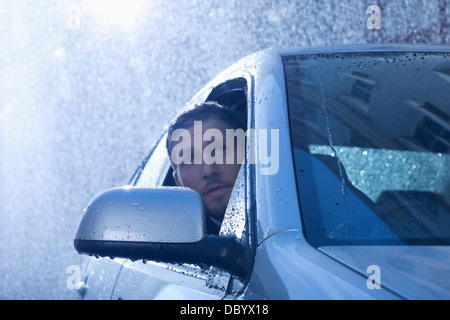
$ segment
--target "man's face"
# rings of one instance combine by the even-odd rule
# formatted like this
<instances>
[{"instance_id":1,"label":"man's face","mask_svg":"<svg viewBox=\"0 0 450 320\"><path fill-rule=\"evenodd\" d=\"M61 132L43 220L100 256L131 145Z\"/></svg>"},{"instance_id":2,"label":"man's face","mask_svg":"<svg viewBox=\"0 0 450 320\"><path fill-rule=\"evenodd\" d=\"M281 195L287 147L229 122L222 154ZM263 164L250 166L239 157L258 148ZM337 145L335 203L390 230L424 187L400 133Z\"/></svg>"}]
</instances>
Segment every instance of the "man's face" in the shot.
<instances>
[{"instance_id":1,"label":"man's face","mask_svg":"<svg viewBox=\"0 0 450 320\"><path fill-rule=\"evenodd\" d=\"M191 188L198 192L201 196L206 209L207 213L216 218L222 219L224 214L237 176L241 165L240 161L234 157L234 161L226 161L227 146L226 135L226 130L230 129L230 125L226 122L216 119L210 119L202 122L202 129L200 134L199 130L195 131L193 126L187 129L190 133L192 138L190 143L191 149L192 163L180 163L174 172L174 177L177 185ZM222 133L223 141L223 149L211 151L211 141L203 141L204 133L209 129L217 129ZM205 161L209 154L216 156L223 157L222 164L217 161ZM194 156L201 156L201 164L194 160ZM237 144L233 143L234 147L234 154L237 155ZM201 146L201 150L196 150L193 146ZM178 143L187 143L182 141Z\"/></svg>"}]
</instances>

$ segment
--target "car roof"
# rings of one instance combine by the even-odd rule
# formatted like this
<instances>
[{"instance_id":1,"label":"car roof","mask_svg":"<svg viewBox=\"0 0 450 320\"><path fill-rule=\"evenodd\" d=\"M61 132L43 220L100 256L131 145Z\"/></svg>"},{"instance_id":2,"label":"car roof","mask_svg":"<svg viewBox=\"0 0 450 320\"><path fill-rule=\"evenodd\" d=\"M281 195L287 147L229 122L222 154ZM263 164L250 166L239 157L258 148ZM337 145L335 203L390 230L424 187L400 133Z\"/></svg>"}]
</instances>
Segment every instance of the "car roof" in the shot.
<instances>
[{"instance_id":1,"label":"car roof","mask_svg":"<svg viewBox=\"0 0 450 320\"><path fill-rule=\"evenodd\" d=\"M412 52L416 51L445 52L450 52L450 46L446 45L418 44L346 44L344 45L333 45L311 46L286 49L276 50L281 56L300 54L323 53L353 52L372 52L395 51L408 51Z\"/></svg>"}]
</instances>

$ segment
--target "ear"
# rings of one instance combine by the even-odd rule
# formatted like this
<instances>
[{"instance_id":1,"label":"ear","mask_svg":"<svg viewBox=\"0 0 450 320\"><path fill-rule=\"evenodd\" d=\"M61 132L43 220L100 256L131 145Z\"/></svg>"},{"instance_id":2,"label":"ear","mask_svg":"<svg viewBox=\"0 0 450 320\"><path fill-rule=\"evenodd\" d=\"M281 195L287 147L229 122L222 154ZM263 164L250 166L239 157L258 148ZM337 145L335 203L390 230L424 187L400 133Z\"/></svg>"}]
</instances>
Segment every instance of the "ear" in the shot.
<instances>
[{"instance_id":1,"label":"ear","mask_svg":"<svg viewBox=\"0 0 450 320\"><path fill-rule=\"evenodd\" d=\"M182 186L182 184L180 180L179 176L176 169L173 170L173 175L175 182L177 185L178 186Z\"/></svg>"}]
</instances>

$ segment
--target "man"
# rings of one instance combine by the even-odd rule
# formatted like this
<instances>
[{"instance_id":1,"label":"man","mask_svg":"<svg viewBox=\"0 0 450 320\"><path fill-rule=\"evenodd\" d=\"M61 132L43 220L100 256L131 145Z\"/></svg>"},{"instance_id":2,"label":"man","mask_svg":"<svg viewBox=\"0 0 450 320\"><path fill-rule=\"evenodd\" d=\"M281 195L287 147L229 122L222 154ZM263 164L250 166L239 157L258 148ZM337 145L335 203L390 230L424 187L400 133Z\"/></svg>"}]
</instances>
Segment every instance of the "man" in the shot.
<instances>
[{"instance_id":1,"label":"man","mask_svg":"<svg viewBox=\"0 0 450 320\"><path fill-rule=\"evenodd\" d=\"M207 232L211 234L218 234L229 199L244 156L244 143L238 139L237 144L235 137L231 133L244 132L244 127L232 111L216 103L208 102L200 105L181 114L169 128L166 144L167 150L172 163L174 180L178 186L188 187L196 191L201 195L206 211Z\"/></svg>"}]
</instances>

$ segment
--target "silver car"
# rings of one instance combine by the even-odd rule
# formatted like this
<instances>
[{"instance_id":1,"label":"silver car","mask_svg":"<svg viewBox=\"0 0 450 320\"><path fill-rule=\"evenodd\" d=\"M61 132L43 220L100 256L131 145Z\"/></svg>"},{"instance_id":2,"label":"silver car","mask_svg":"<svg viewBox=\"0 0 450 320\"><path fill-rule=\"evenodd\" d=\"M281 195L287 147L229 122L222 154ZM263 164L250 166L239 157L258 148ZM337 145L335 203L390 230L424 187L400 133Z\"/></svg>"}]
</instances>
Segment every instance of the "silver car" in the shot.
<instances>
[{"instance_id":1,"label":"silver car","mask_svg":"<svg viewBox=\"0 0 450 320\"><path fill-rule=\"evenodd\" d=\"M231 109L247 123L246 158L238 175L218 237L206 233L204 212L200 195L193 190L175 186L165 144L166 132L139 167L128 186L107 190L93 199L84 212L74 243L77 252L88 255L79 292L82 299L450 299L450 48L415 46L359 46L340 48L328 47L279 52L271 49L258 52L232 65L203 88L188 104L187 108L205 101L216 101Z\"/></svg>"}]
</instances>

